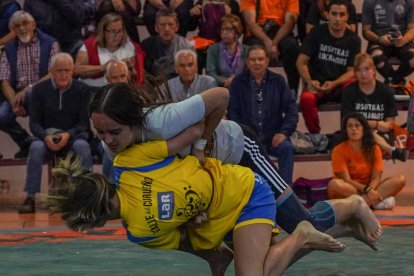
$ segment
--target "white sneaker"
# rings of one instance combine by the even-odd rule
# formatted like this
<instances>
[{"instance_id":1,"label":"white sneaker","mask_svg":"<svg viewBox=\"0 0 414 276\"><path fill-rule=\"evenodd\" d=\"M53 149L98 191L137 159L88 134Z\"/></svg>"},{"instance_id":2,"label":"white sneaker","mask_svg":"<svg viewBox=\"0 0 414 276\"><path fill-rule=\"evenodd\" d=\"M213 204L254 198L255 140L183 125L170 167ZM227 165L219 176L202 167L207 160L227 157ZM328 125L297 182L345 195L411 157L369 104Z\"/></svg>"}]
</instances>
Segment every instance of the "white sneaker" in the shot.
<instances>
[{"instance_id":1,"label":"white sneaker","mask_svg":"<svg viewBox=\"0 0 414 276\"><path fill-rule=\"evenodd\" d=\"M393 209L396 203L395 198L391 196L386 198L375 205L374 204L373 209L378 210L389 210Z\"/></svg>"}]
</instances>

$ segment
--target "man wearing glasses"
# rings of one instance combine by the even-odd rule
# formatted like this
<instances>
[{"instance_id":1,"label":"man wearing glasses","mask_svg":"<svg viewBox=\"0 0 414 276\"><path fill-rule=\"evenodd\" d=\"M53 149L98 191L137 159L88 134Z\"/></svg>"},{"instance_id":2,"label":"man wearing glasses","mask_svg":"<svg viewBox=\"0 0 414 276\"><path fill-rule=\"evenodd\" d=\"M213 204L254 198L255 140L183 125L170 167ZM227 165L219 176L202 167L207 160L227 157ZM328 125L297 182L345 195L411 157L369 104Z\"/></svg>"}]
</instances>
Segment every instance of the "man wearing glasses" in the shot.
<instances>
[{"instance_id":1,"label":"man wearing glasses","mask_svg":"<svg viewBox=\"0 0 414 276\"><path fill-rule=\"evenodd\" d=\"M36 24L34 18L28 13L24 11L17 11L12 16L9 23L10 30L15 32L17 37L5 45L5 51L0 61L0 75L1 87L3 94L0 100L0 129L10 135L14 142L19 146L20 150L15 154L14 158L26 158L32 139L16 120L16 116L28 116L28 112L29 92L34 84L51 77L48 73L51 57L59 51L59 45L55 39L36 28Z\"/></svg>"},{"instance_id":2,"label":"man wearing glasses","mask_svg":"<svg viewBox=\"0 0 414 276\"><path fill-rule=\"evenodd\" d=\"M230 99L228 109L228 115L229 119L248 126L253 129L270 154L278 158L278 162L280 174L288 184L292 183L294 157L294 148L288 137L295 131L298 120L298 112L293 93L289 88L284 78L280 75L272 72L268 70L269 62L269 54L264 46L260 45L253 45L248 49L246 65L248 69L235 77L230 87Z\"/></svg>"}]
</instances>

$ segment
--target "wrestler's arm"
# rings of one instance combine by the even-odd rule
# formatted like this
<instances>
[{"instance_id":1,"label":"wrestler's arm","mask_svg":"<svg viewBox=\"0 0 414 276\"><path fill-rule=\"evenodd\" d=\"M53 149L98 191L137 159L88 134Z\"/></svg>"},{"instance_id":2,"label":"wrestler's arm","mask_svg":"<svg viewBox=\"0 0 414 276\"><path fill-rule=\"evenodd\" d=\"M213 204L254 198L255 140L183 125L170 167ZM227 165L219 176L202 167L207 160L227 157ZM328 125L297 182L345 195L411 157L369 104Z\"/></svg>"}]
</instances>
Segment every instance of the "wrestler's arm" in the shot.
<instances>
[{"instance_id":1,"label":"wrestler's arm","mask_svg":"<svg viewBox=\"0 0 414 276\"><path fill-rule=\"evenodd\" d=\"M200 122L196 124L184 130L184 131L172 138L167 141L168 154L169 156L178 154L178 153L189 145L193 144L196 141L201 137L204 131L204 122Z\"/></svg>"},{"instance_id":2,"label":"wrestler's arm","mask_svg":"<svg viewBox=\"0 0 414 276\"><path fill-rule=\"evenodd\" d=\"M190 126L206 118L205 124L206 128L202 138L211 136L214 130L223 116L226 110L229 98L229 94L227 89L220 87L216 87L205 91L181 102L168 104L169 105L161 106L155 108L147 114L145 122L145 127L150 133L159 138L166 139L170 139Z\"/></svg>"}]
</instances>

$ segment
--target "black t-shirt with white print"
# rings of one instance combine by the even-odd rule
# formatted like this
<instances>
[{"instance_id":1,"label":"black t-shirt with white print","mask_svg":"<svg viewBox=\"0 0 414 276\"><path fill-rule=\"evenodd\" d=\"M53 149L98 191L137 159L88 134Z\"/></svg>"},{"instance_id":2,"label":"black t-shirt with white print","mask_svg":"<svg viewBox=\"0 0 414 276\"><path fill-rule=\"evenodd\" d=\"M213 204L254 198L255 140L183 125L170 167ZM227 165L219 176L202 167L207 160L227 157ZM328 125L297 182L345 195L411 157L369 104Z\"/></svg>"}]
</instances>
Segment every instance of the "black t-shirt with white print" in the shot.
<instances>
[{"instance_id":1,"label":"black t-shirt with white print","mask_svg":"<svg viewBox=\"0 0 414 276\"><path fill-rule=\"evenodd\" d=\"M345 88L342 93L341 110L341 118L343 118L349 114L354 112L362 114L367 120L372 120L381 121L391 117L396 117L398 113L393 93L389 87L378 81L376 81L375 91L369 95L362 92L359 87L358 82L354 82Z\"/></svg>"},{"instance_id":2,"label":"black t-shirt with white print","mask_svg":"<svg viewBox=\"0 0 414 276\"><path fill-rule=\"evenodd\" d=\"M347 29L341 38L337 38L331 35L328 28L328 24L317 26L315 26L306 37L301 48L301 52L310 58L308 65L310 75L312 79L320 81L322 83L327 80L331 81L336 79L346 72L347 68L353 66L355 55L359 53L361 48L361 40L355 33Z\"/></svg>"}]
</instances>

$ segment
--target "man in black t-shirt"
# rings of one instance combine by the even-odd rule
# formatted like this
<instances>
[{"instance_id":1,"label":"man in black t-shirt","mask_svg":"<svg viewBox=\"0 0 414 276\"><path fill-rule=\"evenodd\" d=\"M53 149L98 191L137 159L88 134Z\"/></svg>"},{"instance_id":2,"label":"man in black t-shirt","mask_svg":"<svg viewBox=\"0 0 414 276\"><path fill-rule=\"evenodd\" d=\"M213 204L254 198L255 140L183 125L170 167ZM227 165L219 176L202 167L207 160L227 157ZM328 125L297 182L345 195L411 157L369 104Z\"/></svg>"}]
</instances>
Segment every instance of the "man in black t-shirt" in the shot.
<instances>
[{"instance_id":1,"label":"man in black t-shirt","mask_svg":"<svg viewBox=\"0 0 414 276\"><path fill-rule=\"evenodd\" d=\"M301 51L296 63L299 74L306 84L300 98L300 105L305 123L310 133L319 133L320 129L317 105L328 102L340 102L340 98L341 92L344 87L353 77L353 63L356 54L360 52L361 46L361 40L355 33L346 28L346 23L349 17L347 3L343 0L334 0L330 2L327 16L328 24L314 27L307 36L302 46Z\"/></svg>"},{"instance_id":2,"label":"man in black t-shirt","mask_svg":"<svg viewBox=\"0 0 414 276\"><path fill-rule=\"evenodd\" d=\"M400 84L405 82L404 79L414 71L414 0L364 0L362 14L362 32L363 36L368 42L367 52L373 57L377 70L389 84ZM401 63L396 71L389 61L390 57L397 57Z\"/></svg>"},{"instance_id":3,"label":"man in black t-shirt","mask_svg":"<svg viewBox=\"0 0 414 276\"><path fill-rule=\"evenodd\" d=\"M312 28L327 23L326 15L328 7L330 0L322 0L318 1L315 1L311 6L307 14L306 21L306 33L309 33ZM347 21L347 27L351 30L357 33L357 18L355 5L350 0L346 0L348 5L348 9L349 17Z\"/></svg>"}]
</instances>

